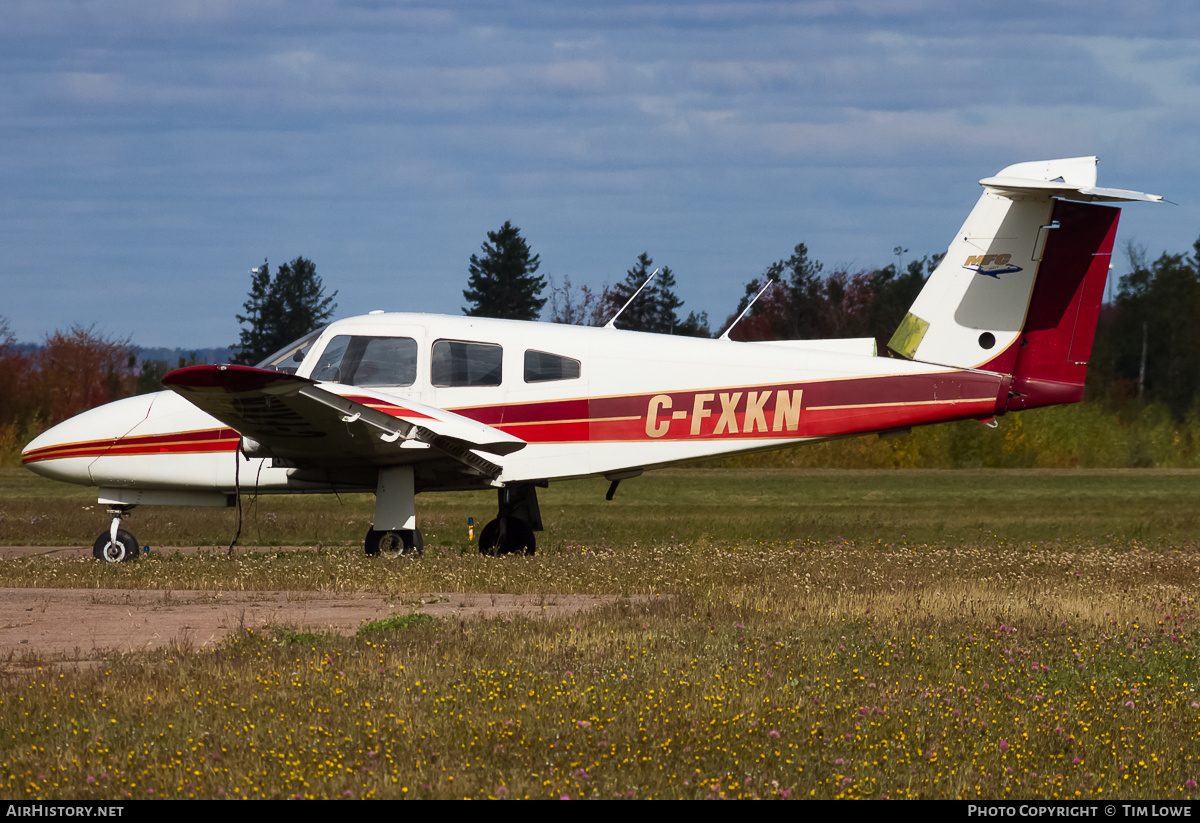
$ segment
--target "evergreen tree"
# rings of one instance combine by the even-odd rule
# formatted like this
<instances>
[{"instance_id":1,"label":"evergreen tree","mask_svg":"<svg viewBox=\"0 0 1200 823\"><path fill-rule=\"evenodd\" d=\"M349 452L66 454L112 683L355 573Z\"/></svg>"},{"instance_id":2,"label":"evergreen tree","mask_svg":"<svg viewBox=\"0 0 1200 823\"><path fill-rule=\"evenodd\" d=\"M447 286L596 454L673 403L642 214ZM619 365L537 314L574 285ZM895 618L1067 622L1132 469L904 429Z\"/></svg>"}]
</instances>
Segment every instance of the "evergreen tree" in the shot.
<instances>
[{"instance_id":1,"label":"evergreen tree","mask_svg":"<svg viewBox=\"0 0 1200 823\"><path fill-rule=\"evenodd\" d=\"M529 246L516 227L507 221L498 231L487 233L488 241L481 246L483 256L472 255L470 259L468 288L462 294L472 305L463 309L464 314L470 316L525 320L536 320L546 300L540 296L546 285L545 277L536 276L540 263L539 256L530 253Z\"/></svg>"},{"instance_id":2,"label":"evergreen tree","mask_svg":"<svg viewBox=\"0 0 1200 823\"><path fill-rule=\"evenodd\" d=\"M826 285L821 276L822 264L809 258L806 244L800 243L795 246L790 258L778 260L767 267L760 278L756 278L748 284L736 310L726 321L726 328L742 312L766 282L772 281L776 284L756 303L732 334L733 339L746 340L810 339L821 337L819 330L826 299Z\"/></svg>"},{"instance_id":3,"label":"evergreen tree","mask_svg":"<svg viewBox=\"0 0 1200 823\"><path fill-rule=\"evenodd\" d=\"M707 312L703 311L697 313L693 310L676 328L674 333L683 336L709 338L714 335L710 328Z\"/></svg>"},{"instance_id":4,"label":"evergreen tree","mask_svg":"<svg viewBox=\"0 0 1200 823\"><path fill-rule=\"evenodd\" d=\"M650 275L653 261L645 252L639 256L636 266L627 271L625 280L613 286L605 288L602 298L605 318L612 318L620 311L622 312L616 322L616 327L624 330L650 331L652 326L654 311L648 285L631 304L626 305L642 286Z\"/></svg>"},{"instance_id":5,"label":"evergreen tree","mask_svg":"<svg viewBox=\"0 0 1200 823\"><path fill-rule=\"evenodd\" d=\"M248 365L257 363L273 351L266 342L267 334L263 321L263 309L271 291L272 280L268 262L265 257L263 264L251 270L252 278L251 287L246 301L243 305L246 315L235 315L238 322L246 327L241 330L238 344L234 347L238 353L233 359L235 363Z\"/></svg>"},{"instance_id":6,"label":"evergreen tree","mask_svg":"<svg viewBox=\"0 0 1200 823\"><path fill-rule=\"evenodd\" d=\"M328 321L337 307L332 301L337 292L325 298L323 285L313 262L302 257L298 257L289 263L281 265L273 279L267 261L253 271L252 283L248 298L244 305L246 315L237 315L238 322L248 327L242 329L234 363L250 365L255 364Z\"/></svg>"},{"instance_id":7,"label":"evergreen tree","mask_svg":"<svg viewBox=\"0 0 1200 823\"><path fill-rule=\"evenodd\" d=\"M800 243L794 247L793 253L786 261L782 260L770 268L777 271L780 279L786 274L786 284L790 299L788 313L785 320L786 327L781 330L783 339L811 339L821 337L817 330L819 326L823 300L824 284L821 277L822 264L809 258L805 243Z\"/></svg>"},{"instance_id":8,"label":"evergreen tree","mask_svg":"<svg viewBox=\"0 0 1200 823\"><path fill-rule=\"evenodd\" d=\"M322 282L312 261L299 257L278 269L270 298L264 308L264 318L275 331L277 342L267 354L280 348L325 324L331 317L337 305L332 302L337 292L325 298Z\"/></svg>"},{"instance_id":9,"label":"evergreen tree","mask_svg":"<svg viewBox=\"0 0 1200 823\"><path fill-rule=\"evenodd\" d=\"M619 317L615 326L621 329L702 337L711 337L706 313L691 312L685 320L680 320L677 310L684 305L675 292L676 282L673 272L667 267L662 267L654 278ZM624 281L606 290L602 298L607 316L611 317L624 306L652 273L653 260L644 252L638 257L636 266L628 270Z\"/></svg>"}]
</instances>

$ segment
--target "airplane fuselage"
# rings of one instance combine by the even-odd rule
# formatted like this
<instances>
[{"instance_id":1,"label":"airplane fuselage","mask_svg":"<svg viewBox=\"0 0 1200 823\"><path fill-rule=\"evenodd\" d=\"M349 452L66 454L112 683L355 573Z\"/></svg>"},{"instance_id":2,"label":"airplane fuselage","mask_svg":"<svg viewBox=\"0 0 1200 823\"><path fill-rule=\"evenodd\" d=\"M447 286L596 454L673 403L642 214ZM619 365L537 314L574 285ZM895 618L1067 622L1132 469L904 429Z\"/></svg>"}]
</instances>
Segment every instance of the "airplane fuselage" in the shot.
<instances>
[{"instance_id":1,"label":"airplane fuselage","mask_svg":"<svg viewBox=\"0 0 1200 823\"><path fill-rule=\"evenodd\" d=\"M294 372L359 403L392 414L409 401L447 410L523 440L527 445L495 461L501 465L500 483L552 480L609 474L719 455L996 413L1004 379L997 375L874 356L873 340L750 343L656 335L612 329L420 314L388 313L351 318L330 324L313 342ZM129 488L233 493L238 487L263 492L328 491L355 485L373 490L376 482L368 467L351 463L324 488L299 466L281 466L268 457L235 466L239 434L171 391L121 400L67 421L31 443L23 459L32 470L63 480L114 489ZM378 376L370 387L329 381L330 348L353 340L404 341L404 374ZM418 490L463 486L461 478L443 479L417 464ZM459 374L434 356L455 345L465 352ZM484 353L486 373L470 373L472 349ZM297 420L297 436L323 437Z\"/></svg>"}]
</instances>

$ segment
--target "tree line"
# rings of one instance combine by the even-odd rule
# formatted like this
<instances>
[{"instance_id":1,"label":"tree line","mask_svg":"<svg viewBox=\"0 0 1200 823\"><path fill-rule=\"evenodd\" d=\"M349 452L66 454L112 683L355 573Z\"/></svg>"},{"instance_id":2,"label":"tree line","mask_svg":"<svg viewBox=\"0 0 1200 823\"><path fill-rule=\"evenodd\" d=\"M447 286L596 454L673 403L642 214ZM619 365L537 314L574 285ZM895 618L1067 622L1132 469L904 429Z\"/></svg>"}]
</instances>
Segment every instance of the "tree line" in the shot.
<instances>
[{"instance_id":1,"label":"tree line","mask_svg":"<svg viewBox=\"0 0 1200 823\"><path fill-rule=\"evenodd\" d=\"M1164 253L1150 262L1143 247L1130 243L1124 249L1132 270L1120 279L1115 299L1102 309L1094 352L1088 374L1089 396L1116 410L1152 403L1162 404L1176 421L1200 412L1200 239L1196 240L1191 253Z\"/></svg>"},{"instance_id":2,"label":"tree line","mask_svg":"<svg viewBox=\"0 0 1200 823\"><path fill-rule=\"evenodd\" d=\"M21 449L40 432L86 410L125 397L161 390L161 379L169 370L197 364L196 354L170 362L159 360L141 361L130 338L110 337L82 325L48 334L40 346L19 345L6 318L0 317L0 466L18 463ZM251 270L252 280L244 312L235 316L243 327L232 359L235 363L254 364L329 320L337 306L332 301L337 291L327 297L313 261L300 257L279 266L273 276L267 262Z\"/></svg>"},{"instance_id":3,"label":"tree line","mask_svg":"<svg viewBox=\"0 0 1200 823\"><path fill-rule=\"evenodd\" d=\"M133 350L128 339L109 339L77 324L67 331L48 334L42 346L31 350L18 345L6 318L0 317L0 463L17 462L22 447L45 428L90 408L133 393L131 361Z\"/></svg>"},{"instance_id":4,"label":"tree line","mask_svg":"<svg viewBox=\"0 0 1200 823\"><path fill-rule=\"evenodd\" d=\"M807 339L838 337L874 337L885 342L895 329L941 255L913 261L900 273L895 266L852 273L837 271L824 275L822 264L811 259L804 243L796 245L789 257L769 264L762 273L745 284L744 296L719 329L711 328L707 313L691 311L684 317L674 272L667 266L655 267L651 256L643 251L621 281L595 289L588 285L576 286L567 275L561 283L548 285L546 278L537 274L541 261L515 227L508 221L497 232L489 232L481 254L471 256L465 315L535 321L549 302L549 322L602 326L619 313L616 328L710 338L729 328L767 282L773 284L729 334L733 340Z\"/></svg>"},{"instance_id":5,"label":"tree line","mask_svg":"<svg viewBox=\"0 0 1200 823\"><path fill-rule=\"evenodd\" d=\"M812 339L872 337L881 356L891 356L886 344L943 255L937 254L874 269L826 271L801 242L789 257L770 263L746 283L741 301L718 329L712 329L704 312L681 316L674 272L665 266L620 316L616 327L661 333L711 337L728 328L765 285L772 284L729 333L733 340ZM1133 418L1152 405L1177 423L1200 418L1200 240L1196 240L1191 253L1164 253L1151 263L1142 247L1127 245L1124 253L1132 270L1117 281L1115 297L1103 307L1087 377L1086 397L1111 413ZM598 288L574 284L568 275L556 284L537 274L540 262L516 227L506 222L499 232L490 232L481 257L472 255L466 314L529 320L538 318L547 304L549 322L604 326L648 278L654 261L643 252L621 281ZM908 251L898 245L897 256Z\"/></svg>"},{"instance_id":6,"label":"tree line","mask_svg":"<svg viewBox=\"0 0 1200 823\"><path fill-rule=\"evenodd\" d=\"M471 255L467 290L462 293L470 305L462 309L465 315L518 320L538 320L546 303L550 303L550 322L583 325L604 325L628 304L616 323L617 328L660 333L710 337L707 314L691 312L685 319L678 315L684 302L677 297L674 273L667 267L653 269L653 259L642 253L623 281L596 291L587 286L574 288L568 276L561 285L550 287L550 295L543 296L547 286L546 278L537 274L540 267L540 256L532 253L520 230L506 221L498 231L487 233L487 240L481 247L482 255Z\"/></svg>"},{"instance_id":7,"label":"tree line","mask_svg":"<svg viewBox=\"0 0 1200 823\"><path fill-rule=\"evenodd\" d=\"M1078 457L1046 457L1056 443L1077 443L1072 448L1097 465L1200 465L1200 274L1200 242L1188 253L1165 253L1151 262L1142 247L1126 245L1131 271L1117 282L1115 296L1102 308L1084 396L1093 404L1087 412L1064 409L1027 412L1004 436L1005 447L962 446L978 440L976 432L913 435L926 446L822 447L812 457L844 452L858 457L829 457L827 462L861 465L1043 465L1078 464ZM729 334L733 340L810 339L873 336L881 356L890 356L885 345L941 257L934 255L876 269L827 271L801 244L745 282L741 301L718 328L712 328L705 312L682 314L675 273L642 252L620 281L597 288L574 285L568 275L556 283L539 273L541 261L515 226L506 221L468 261L467 315L532 320L545 315L550 322L601 326L621 311L617 328L712 338L729 327L767 283L771 284ZM87 409L124 396L158 390L164 373L196 361L139 363L130 338L109 338L81 325L48 334L40 347L19 346L6 320L0 316L0 463L18 461L21 447L42 430ZM249 294L237 319L242 327L233 362L253 364L328 321L336 308L311 261L299 256L271 272L267 261L252 270ZM1070 416L1086 415L1086 422L1061 423ZM1079 426L1093 430L1092 442Z\"/></svg>"}]
</instances>

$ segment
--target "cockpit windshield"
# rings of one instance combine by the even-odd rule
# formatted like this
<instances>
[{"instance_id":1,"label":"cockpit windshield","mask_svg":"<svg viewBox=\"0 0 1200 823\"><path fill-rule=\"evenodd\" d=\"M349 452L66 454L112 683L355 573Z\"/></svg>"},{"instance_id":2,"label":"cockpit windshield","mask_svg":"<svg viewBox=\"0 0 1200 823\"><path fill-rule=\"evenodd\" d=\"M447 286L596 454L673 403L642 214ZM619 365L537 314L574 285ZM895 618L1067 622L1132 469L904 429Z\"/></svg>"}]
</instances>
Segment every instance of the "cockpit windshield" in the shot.
<instances>
[{"instance_id":1,"label":"cockpit windshield","mask_svg":"<svg viewBox=\"0 0 1200 823\"><path fill-rule=\"evenodd\" d=\"M415 338L403 337L338 335L331 340L317 359L311 376L316 380L364 386L396 386L405 387L413 385L416 376L418 347Z\"/></svg>"},{"instance_id":2,"label":"cockpit windshield","mask_svg":"<svg viewBox=\"0 0 1200 823\"><path fill-rule=\"evenodd\" d=\"M312 344L327 327L322 326L273 354L257 364L256 368L295 374Z\"/></svg>"}]
</instances>

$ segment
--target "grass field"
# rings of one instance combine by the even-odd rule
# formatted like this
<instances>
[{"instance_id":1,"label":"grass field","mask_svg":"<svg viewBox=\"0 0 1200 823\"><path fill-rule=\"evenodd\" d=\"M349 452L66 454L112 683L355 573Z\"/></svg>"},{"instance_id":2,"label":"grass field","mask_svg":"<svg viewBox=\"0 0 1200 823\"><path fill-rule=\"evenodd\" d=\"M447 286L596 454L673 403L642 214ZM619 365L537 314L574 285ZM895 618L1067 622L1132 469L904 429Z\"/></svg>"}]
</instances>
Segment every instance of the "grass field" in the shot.
<instances>
[{"instance_id":1,"label":"grass field","mask_svg":"<svg viewBox=\"0 0 1200 823\"><path fill-rule=\"evenodd\" d=\"M481 558L466 541L466 517L482 522L495 510L491 493L418 498L426 557L397 563L365 559L359 545L372 513L370 497L263 499L245 512L241 543L304 548L222 556L237 526L233 511L139 508L127 526L150 547L209 544L213 553L190 556L155 553L136 564L115 566L34 558L0 563L0 586L373 590L397 596L414 591L657 595L647 607L628 602L568 619L399 620L343 638L286 627L240 634L217 650L114 656L98 668L63 672L33 654L10 660L0 707L0 794L7 798L284 797L648 797L1192 798L1200 777L1200 672L1197 661L1198 471L941 471L843 472L691 469L657 473L624 483L611 503L604 482L563 483L540 494L546 528L534 558ZM92 494L5 469L0 472L0 545L87 545L107 523Z\"/></svg>"}]
</instances>

